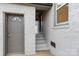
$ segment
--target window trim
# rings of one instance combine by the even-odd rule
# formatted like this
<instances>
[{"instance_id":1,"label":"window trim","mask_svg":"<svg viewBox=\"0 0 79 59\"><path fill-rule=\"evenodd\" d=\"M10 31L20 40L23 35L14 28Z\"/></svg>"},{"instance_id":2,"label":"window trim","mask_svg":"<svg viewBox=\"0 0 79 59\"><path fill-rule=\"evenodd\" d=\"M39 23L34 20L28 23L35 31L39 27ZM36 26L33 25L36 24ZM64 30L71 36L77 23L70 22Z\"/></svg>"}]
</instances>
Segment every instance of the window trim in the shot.
<instances>
[{"instance_id":1,"label":"window trim","mask_svg":"<svg viewBox=\"0 0 79 59\"><path fill-rule=\"evenodd\" d=\"M57 23L58 19L57 21L57 12L58 8L57 10L57 5L56 3L55 14L55 25L54 23L55 26L62 25L68 25L69 23L69 11L68 14L68 21ZM68 12L69 10L69 4L67 2L66 5L68 5Z\"/></svg>"}]
</instances>

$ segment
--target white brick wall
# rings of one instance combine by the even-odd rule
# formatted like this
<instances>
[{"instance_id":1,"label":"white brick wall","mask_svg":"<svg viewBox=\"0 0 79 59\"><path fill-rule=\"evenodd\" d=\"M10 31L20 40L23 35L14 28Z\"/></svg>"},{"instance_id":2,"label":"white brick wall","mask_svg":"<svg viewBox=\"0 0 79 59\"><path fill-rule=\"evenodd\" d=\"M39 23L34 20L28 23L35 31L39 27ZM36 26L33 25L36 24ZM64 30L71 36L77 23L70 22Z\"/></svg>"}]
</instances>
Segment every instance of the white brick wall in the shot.
<instances>
[{"instance_id":1,"label":"white brick wall","mask_svg":"<svg viewBox=\"0 0 79 59\"><path fill-rule=\"evenodd\" d=\"M53 32L54 20L54 9L55 5L53 5L51 9L45 14L43 24L43 29L45 36L45 38L47 41L50 52L51 53L54 55L56 54L55 51L56 53L56 49L50 46L50 41L56 42L55 41L55 39L53 39Z\"/></svg>"},{"instance_id":2,"label":"white brick wall","mask_svg":"<svg viewBox=\"0 0 79 59\"><path fill-rule=\"evenodd\" d=\"M79 4L73 4L75 3L69 5L69 25L66 26L68 27L60 27L60 26L56 28L53 28L55 27L51 25L54 24L54 15L49 14L51 13L53 13L53 9L55 7L52 7L52 8L48 13L47 15L50 15L46 17L48 18L46 19L45 17L44 26L45 24L44 28L46 29L44 29L46 37L46 38L50 45L50 42L51 40L56 43L56 48L54 48L49 45L50 49L51 53L55 55L79 55ZM51 18L52 15L52 20Z\"/></svg>"},{"instance_id":3,"label":"white brick wall","mask_svg":"<svg viewBox=\"0 0 79 59\"><path fill-rule=\"evenodd\" d=\"M79 11L79 4L70 4L69 7L69 23L68 28L64 28L60 29L62 28L56 29L55 28L53 33L54 35L53 39L57 40L56 41L57 48L56 49L56 55L79 55L79 45L78 47L79 43L79 29L78 24L79 26L79 19L78 21L79 17L78 13Z\"/></svg>"}]
</instances>

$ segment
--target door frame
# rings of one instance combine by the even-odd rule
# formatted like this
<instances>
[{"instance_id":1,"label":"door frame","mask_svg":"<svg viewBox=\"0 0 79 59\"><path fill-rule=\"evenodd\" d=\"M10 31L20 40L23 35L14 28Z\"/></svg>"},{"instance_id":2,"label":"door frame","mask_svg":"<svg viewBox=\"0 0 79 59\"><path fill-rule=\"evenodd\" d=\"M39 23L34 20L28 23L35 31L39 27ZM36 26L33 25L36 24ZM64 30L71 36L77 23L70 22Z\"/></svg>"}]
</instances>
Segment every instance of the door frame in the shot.
<instances>
[{"instance_id":1,"label":"door frame","mask_svg":"<svg viewBox=\"0 0 79 59\"><path fill-rule=\"evenodd\" d=\"M24 14L20 13L15 13L7 12L3 12L3 18L4 16L3 21L3 37L4 35L3 44L3 55L6 56L7 55L6 52L6 47L7 47L8 50L8 46L6 46L6 41L7 40L8 40L8 20L6 18L7 13L8 14L17 15L22 15L23 17L24 18ZM24 43L23 45L24 47L24 54L25 56L25 38L25 34L23 35L24 39L23 41L24 41L23 43ZM25 21L23 18L23 27L25 27L24 22ZM6 21L7 23L7 25L6 25ZM25 33L25 28L24 31ZM6 26L7 26L7 27L6 29ZM7 32L6 31L7 29ZM7 34L7 37L6 35Z\"/></svg>"}]
</instances>

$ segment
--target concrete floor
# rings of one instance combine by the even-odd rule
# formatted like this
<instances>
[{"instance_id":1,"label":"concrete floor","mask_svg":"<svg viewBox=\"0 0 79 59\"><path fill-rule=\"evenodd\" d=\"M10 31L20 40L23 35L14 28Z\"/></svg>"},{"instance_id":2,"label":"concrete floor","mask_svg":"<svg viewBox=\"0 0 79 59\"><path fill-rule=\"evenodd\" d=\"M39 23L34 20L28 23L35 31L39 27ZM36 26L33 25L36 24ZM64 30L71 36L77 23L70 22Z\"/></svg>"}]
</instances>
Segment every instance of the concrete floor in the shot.
<instances>
[{"instance_id":1,"label":"concrete floor","mask_svg":"<svg viewBox=\"0 0 79 59\"><path fill-rule=\"evenodd\" d=\"M42 51L37 51L35 55L30 55L33 56L54 56L50 54L48 50L44 50ZM26 56L23 54L9 54L11 53L7 54L7 56Z\"/></svg>"},{"instance_id":2,"label":"concrete floor","mask_svg":"<svg viewBox=\"0 0 79 59\"><path fill-rule=\"evenodd\" d=\"M48 50L44 50L42 51L37 51L35 55L32 56L54 56L50 54Z\"/></svg>"}]
</instances>

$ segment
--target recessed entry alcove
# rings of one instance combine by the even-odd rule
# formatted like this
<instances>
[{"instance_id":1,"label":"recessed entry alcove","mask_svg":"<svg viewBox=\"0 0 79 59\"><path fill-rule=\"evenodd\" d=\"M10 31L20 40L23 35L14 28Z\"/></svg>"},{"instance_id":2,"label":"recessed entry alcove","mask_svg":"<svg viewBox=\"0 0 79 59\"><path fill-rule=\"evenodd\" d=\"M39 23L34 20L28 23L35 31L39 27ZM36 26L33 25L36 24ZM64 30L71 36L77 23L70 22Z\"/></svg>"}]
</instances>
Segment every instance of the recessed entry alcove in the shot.
<instances>
[{"instance_id":1,"label":"recessed entry alcove","mask_svg":"<svg viewBox=\"0 0 79 59\"><path fill-rule=\"evenodd\" d=\"M24 47L24 14L20 14L16 13L18 14L14 13L5 13L5 55L7 55L11 54L9 55L14 54L25 54L25 53L24 50L25 52Z\"/></svg>"}]
</instances>

